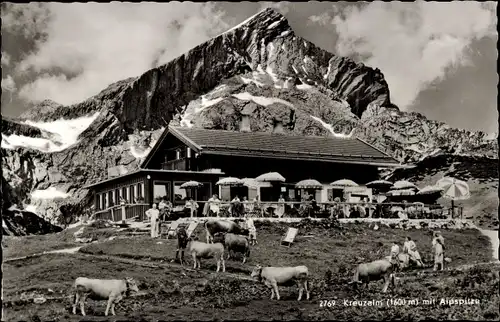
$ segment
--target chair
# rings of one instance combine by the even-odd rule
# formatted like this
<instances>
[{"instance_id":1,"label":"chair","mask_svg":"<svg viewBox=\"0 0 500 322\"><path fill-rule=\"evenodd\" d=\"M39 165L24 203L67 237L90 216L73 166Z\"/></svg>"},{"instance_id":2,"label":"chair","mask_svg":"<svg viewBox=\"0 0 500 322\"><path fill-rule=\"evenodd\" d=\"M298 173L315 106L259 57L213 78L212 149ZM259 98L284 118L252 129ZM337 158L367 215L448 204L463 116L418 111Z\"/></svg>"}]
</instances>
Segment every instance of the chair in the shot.
<instances>
[{"instance_id":1,"label":"chair","mask_svg":"<svg viewBox=\"0 0 500 322\"><path fill-rule=\"evenodd\" d=\"M281 240L281 243L279 243L283 246L287 246L290 247L294 241L295 238L298 232L298 229L296 228L288 228L288 229L285 235ZM283 245L284 243L289 245Z\"/></svg>"},{"instance_id":2,"label":"chair","mask_svg":"<svg viewBox=\"0 0 500 322\"><path fill-rule=\"evenodd\" d=\"M197 222L192 221L189 225L186 232L187 232L187 237L189 238L196 228L198 224Z\"/></svg>"},{"instance_id":3,"label":"chair","mask_svg":"<svg viewBox=\"0 0 500 322\"><path fill-rule=\"evenodd\" d=\"M170 238L170 234L172 231L174 232L173 237L177 236L176 235L176 232L178 228L179 224L179 222L177 221L173 221L169 226L166 232L167 238L168 239Z\"/></svg>"}]
</instances>

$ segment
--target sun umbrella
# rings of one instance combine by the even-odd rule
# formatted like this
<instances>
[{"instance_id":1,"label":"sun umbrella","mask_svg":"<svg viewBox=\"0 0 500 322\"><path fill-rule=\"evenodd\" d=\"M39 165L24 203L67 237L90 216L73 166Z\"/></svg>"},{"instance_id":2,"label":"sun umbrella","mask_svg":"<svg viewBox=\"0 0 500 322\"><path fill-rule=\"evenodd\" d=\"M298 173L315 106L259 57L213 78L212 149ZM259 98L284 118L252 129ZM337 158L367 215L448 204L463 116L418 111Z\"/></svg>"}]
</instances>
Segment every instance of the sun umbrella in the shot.
<instances>
[{"instance_id":1,"label":"sun umbrella","mask_svg":"<svg viewBox=\"0 0 500 322\"><path fill-rule=\"evenodd\" d=\"M302 180L297 183L296 183L295 187L301 189L322 189L323 187L323 186L319 181L312 179L305 179L307 180Z\"/></svg>"},{"instance_id":2,"label":"sun umbrella","mask_svg":"<svg viewBox=\"0 0 500 322\"><path fill-rule=\"evenodd\" d=\"M443 188L444 192L443 193L443 197L451 200L452 212L454 212L454 201L459 200L464 200L470 198L470 193L468 184L464 181L449 177L445 177L437 182L436 186Z\"/></svg>"},{"instance_id":3,"label":"sun umbrella","mask_svg":"<svg viewBox=\"0 0 500 322\"><path fill-rule=\"evenodd\" d=\"M393 184L392 182L384 180L376 180L371 182L370 182L366 184L367 187L372 188L390 188Z\"/></svg>"},{"instance_id":4,"label":"sun umbrella","mask_svg":"<svg viewBox=\"0 0 500 322\"><path fill-rule=\"evenodd\" d=\"M405 189L414 189L418 190L418 187L414 184L408 181L402 180L400 181L396 181L393 186L392 189L396 190Z\"/></svg>"},{"instance_id":5,"label":"sun umbrella","mask_svg":"<svg viewBox=\"0 0 500 322\"><path fill-rule=\"evenodd\" d=\"M414 191L410 189L402 189L398 190L392 190L387 193L392 196L407 195L415 195L415 191Z\"/></svg>"},{"instance_id":6,"label":"sun umbrella","mask_svg":"<svg viewBox=\"0 0 500 322\"><path fill-rule=\"evenodd\" d=\"M198 188L202 186L203 186L203 184L199 182L195 181L189 181L184 183L179 187L182 189L194 188Z\"/></svg>"},{"instance_id":7,"label":"sun umbrella","mask_svg":"<svg viewBox=\"0 0 500 322\"><path fill-rule=\"evenodd\" d=\"M220 179L216 184L216 185L227 186L239 186L243 185L243 181L240 179L233 177L225 177L227 178Z\"/></svg>"},{"instance_id":8,"label":"sun umbrella","mask_svg":"<svg viewBox=\"0 0 500 322\"><path fill-rule=\"evenodd\" d=\"M351 180L347 179L340 179L342 180L338 180L331 183L330 185L338 187L343 187L341 188L350 187L354 187L358 186L358 184Z\"/></svg>"},{"instance_id":9,"label":"sun umbrella","mask_svg":"<svg viewBox=\"0 0 500 322\"><path fill-rule=\"evenodd\" d=\"M243 178L241 180L245 186L249 187L250 188L267 187L271 187L272 185L268 182L260 182L253 178Z\"/></svg>"},{"instance_id":10,"label":"sun umbrella","mask_svg":"<svg viewBox=\"0 0 500 322\"><path fill-rule=\"evenodd\" d=\"M461 180L455 179L456 178L445 177L437 182L436 186L440 187L444 190L443 197L453 200L464 200L469 198L470 194L469 187L467 183Z\"/></svg>"},{"instance_id":11,"label":"sun umbrella","mask_svg":"<svg viewBox=\"0 0 500 322\"><path fill-rule=\"evenodd\" d=\"M282 175L277 172L270 172L261 175L256 178L257 181L266 182L285 182L286 180Z\"/></svg>"},{"instance_id":12,"label":"sun umbrella","mask_svg":"<svg viewBox=\"0 0 500 322\"><path fill-rule=\"evenodd\" d=\"M444 189L442 187L434 186L427 186L423 188L416 194L421 195L429 195L431 194L442 193Z\"/></svg>"}]
</instances>

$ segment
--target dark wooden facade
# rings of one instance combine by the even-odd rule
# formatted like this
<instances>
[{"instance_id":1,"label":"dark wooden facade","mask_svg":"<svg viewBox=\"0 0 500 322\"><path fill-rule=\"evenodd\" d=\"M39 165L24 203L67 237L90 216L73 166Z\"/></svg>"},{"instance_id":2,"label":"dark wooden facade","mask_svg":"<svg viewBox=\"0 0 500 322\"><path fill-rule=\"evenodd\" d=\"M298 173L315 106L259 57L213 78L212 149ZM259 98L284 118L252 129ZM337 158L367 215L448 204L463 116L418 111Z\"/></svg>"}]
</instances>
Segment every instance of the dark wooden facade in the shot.
<instances>
[{"instance_id":1,"label":"dark wooden facade","mask_svg":"<svg viewBox=\"0 0 500 322\"><path fill-rule=\"evenodd\" d=\"M312 178L324 183L329 183L339 179L350 179L361 184L378 179L378 165L398 166L395 160L363 142L353 140L353 143L332 140L332 144L339 147L333 149L325 139L311 138L301 138L302 142L297 143L297 137L289 138L276 136L256 135L240 133L236 136L229 132L207 131L205 137L205 130L194 130L192 139L188 130L179 131L174 128L164 133L144 162L139 170L122 176L109 179L90 186L95 194L95 207L97 211L107 209L118 202L120 196L125 196L128 203L141 203L147 206L164 197L176 206L184 205L186 198L191 197L200 202L208 200L213 193L219 193L219 187L214 184L222 177L254 178L264 173L276 171L283 175L289 185L304 179ZM194 180L204 184L200 189L186 190L180 189L181 183ZM249 147L254 139L262 140L263 149ZM284 144L288 144L291 152L277 147L280 140ZM310 152L302 152L301 147L306 147ZM221 145L227 137L227 146ZM281 150L275 154L268 151ZM279 196L280 190L273 194ZM220 169L219 174L213 169ZM238 145L244 148L234 148ZM319 145L314 151L315 144Z\"/></svg>"}]
</instances>

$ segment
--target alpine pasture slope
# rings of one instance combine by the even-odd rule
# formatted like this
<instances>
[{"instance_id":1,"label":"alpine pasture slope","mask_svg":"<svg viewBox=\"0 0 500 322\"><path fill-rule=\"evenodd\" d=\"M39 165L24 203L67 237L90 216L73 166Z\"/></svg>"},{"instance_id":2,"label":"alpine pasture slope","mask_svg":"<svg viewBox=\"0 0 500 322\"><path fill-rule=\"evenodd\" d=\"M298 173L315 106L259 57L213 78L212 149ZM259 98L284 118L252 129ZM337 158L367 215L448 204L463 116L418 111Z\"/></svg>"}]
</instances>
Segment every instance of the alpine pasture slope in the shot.
<instances>
[{"instance_id":1,"label":"alpine pasture slope","mask_svg":"<svg viewBox=\"0 0 500 322\"><path fill-rule=\"evenodd\" d=\"M141 76L118 81L94 96L79 104L64 106L52 101L45 101L24 113L21 117L2 121L2 184L4 193L9 195L2 205L4 213L3 231L8 234L20 235L40 232L32 228L33 218L20 221L14 216L22 210L33 213L54 224L59 224L59 218L75 216L90 205L90 193L83 186L104 179L109 167L122 165L128 170L136 169L167 124L218 129L237 129L242 112L251 116L251 131L270 131L275 120L282 121L286 132L298 135L334 135L342 137L358 137L393 155L402 162L423 165L424 178L429 157L459 158L455 163L460 164L463 157L496 162L498 149L497 141L487 139L485 133L453 129L443 123L426 119L423 115L400 111L390 100L389 89L381 71L333 54L296 35L285 17L271 9L265 9L238 26L202 44L164 65L147 71ZM498 184L496 167L488 170L492 184L473 192L488 197ZM478 212L484 211L483 198L466 205ZM473 182L475 177L462 178ZM63 136L68 130L71 136ZM52 194L43 191L58 191Z\"/></svg>"}]
</instances>

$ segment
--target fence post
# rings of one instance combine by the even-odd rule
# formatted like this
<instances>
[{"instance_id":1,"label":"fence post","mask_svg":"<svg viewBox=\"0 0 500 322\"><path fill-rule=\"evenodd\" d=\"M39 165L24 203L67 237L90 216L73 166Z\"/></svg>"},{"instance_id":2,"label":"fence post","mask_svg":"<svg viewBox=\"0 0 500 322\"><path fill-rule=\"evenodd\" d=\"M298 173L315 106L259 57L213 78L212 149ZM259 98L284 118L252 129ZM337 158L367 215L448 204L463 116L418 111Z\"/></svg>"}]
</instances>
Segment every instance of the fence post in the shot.
<instances>
[{"instance_id":1,"label":"fence post","mask_svg":"<svg viewBox=\"0 0 500 322\"><path fill-rule=\"evenodd\" d=\"M110 207L111 218L114 223L115 220L114 215L114 211L113 207Z\"/></svg>"}]
</instances>

